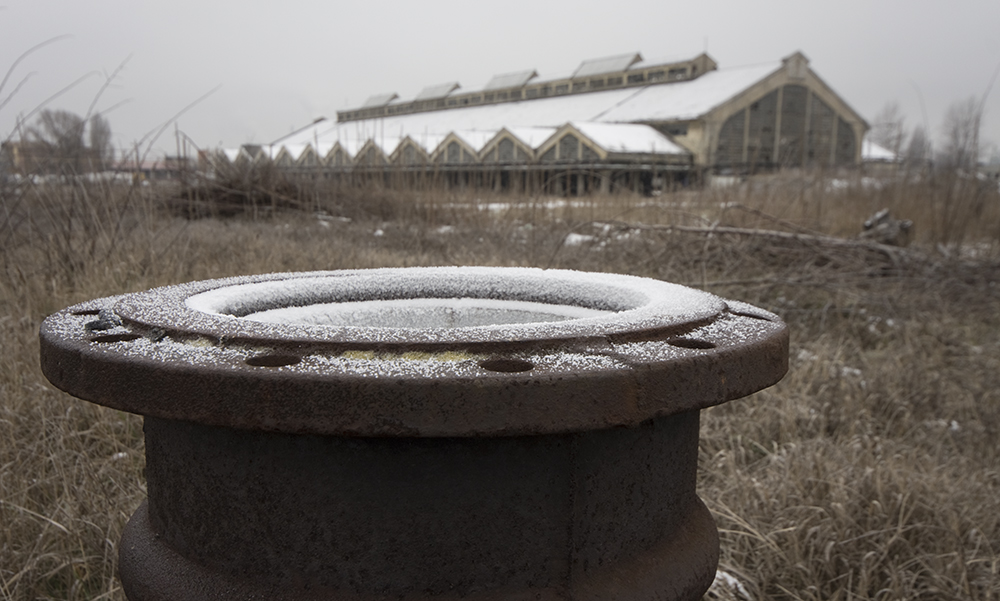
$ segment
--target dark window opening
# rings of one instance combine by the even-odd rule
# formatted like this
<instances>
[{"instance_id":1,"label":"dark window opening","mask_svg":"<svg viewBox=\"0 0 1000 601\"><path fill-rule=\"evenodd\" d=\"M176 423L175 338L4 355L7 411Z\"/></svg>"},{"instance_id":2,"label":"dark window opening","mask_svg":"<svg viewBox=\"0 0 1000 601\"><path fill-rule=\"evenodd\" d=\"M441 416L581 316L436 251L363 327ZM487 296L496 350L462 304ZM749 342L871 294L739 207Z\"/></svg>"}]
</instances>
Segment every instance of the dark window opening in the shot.
<instances>
[{"instance_id":1,"label":"dark window opening","mask_svg":"<svg viewBox=\"0 0 1000 601\"><path fill-rule=\"evenodd\" d=\"M577 160L579 152L580 142L578 138L571 134L568 134L560 139L558 146L559 146L559 159L564 161L568 160L573 161Z\"/></svg>"},{"instance_id":2,"label":"dark window opening","mask_svg":"<svg viewBox=\"0 0 1000 601\"><path fill-rule=\"evenodd\" d=\"M833 130L835 126L836 116L834 112L829 106L813 93L811 97L811 113L809 121L807 136L807 159L821 165L830 165L833 139Z\"/></svg>"},{"instance_id":3,"label":"dark window opening","mask_svg":"<svg viewBox=\"0 0 1000 601\"><path fill-rule=\"evenodd\" d=\"M457 163L460 161L462 149L458 143L454 141L449 143L446 149L447 153L446 161L449 163Z\"/></svg>"},{"instance_id":4,"label":"dark window opening","mask_svg":"<svg viewBox=\"0 0 1000 601\"><path fill-rule=\"evenodd\" d=\"M510 138L505 138L499 142L497 147L499 162L514 162L515 148L513 141Z\"/></svg>"},{"instance_id":5,"label":"dark window opening","mask_svg":"<svg viewBox=\"0 0 1000 601\"><path fill-rule=\"evenodd\" d=\"M746 160L750 168L773 166L776 159L775 138L774 132L777 118L777 101L778 91L774 90L753 103L749 115L749 130L745 133L748 143Z\"/></svg>"},{"instance_id":6,"label":"dark window opening","mask_svg":"<svg viewBox=\"0 0 1000 601\"><path fill-rule=\"evenodd\" d=\"M779 146L776 158L778 163L784 166L797 166L803 163L806 138L806 110L808 91L805 87L797 85L788 85L783 87L781 128Z\"/></svg>"}]
</instances>

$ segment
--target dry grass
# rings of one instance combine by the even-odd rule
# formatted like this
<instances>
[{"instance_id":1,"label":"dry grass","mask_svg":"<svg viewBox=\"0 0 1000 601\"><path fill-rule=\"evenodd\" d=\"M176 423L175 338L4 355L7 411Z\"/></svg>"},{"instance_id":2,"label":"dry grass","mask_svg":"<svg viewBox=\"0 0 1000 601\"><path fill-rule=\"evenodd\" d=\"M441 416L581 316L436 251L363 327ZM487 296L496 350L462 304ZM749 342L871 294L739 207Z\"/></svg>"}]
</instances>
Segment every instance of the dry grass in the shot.
<instances>
[{"instance_id":1,"label":"dry grass","mask_svg":"<svg viewBox=\"0 0 1000 601\"><path fill-rule=\"evenodd\" d=\"M1000 198L965 181L835 185L795 175L728 189L681 192L653 198L626 196L586 199L517 198L481 194L307 189L281 195L326 210L325 216L259 203L256 216L187 220L163 212L164 189L77 184L60 188L3 188L0 221L0 497L0 599L123 599L114 574L120 529L144 496L141 419L73 399L49 386L37 366L37 328L44 315L72 303L105 295L204 278L273 271L446 264L526 265L620 272L672 280L761 305L782 315L793 329L791 371L782 383L758 395L703 412L699 493L713 510L722 535L722 568L739 580L752 599L1000 599L1000 341L1000 225ZM916 223L917 247L903 251L874 251L868 246L677 230L659 226L760 228L847 237L855 235L865 217L883 206Z\"/></svg>"}]
</instances>

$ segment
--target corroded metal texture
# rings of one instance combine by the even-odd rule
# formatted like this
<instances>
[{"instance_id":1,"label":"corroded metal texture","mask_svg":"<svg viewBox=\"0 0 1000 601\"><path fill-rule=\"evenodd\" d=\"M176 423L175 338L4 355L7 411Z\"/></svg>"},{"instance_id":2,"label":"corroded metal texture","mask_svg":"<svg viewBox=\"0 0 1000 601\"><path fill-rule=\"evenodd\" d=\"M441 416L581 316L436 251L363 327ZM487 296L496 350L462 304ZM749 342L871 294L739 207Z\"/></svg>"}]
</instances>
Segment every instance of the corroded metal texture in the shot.
<instances>
[{"instance_id":1,"label":"corroded metal texture","mask_svg":"<svg viewBox=\"0 0 1000 601\"><path fill-rule=\"evenodd\" d=\"M787 368L787 329L774 314L686 288L628 276L535 270L433 268L284 274L210 281L91 301L51 316L42 326L42 368L51 382L78 397L145 416L148 499L130 521L122 540L120 575L132 601L163 599L697 599L710 586L717 560L718 540L714 524L695 492L699 409L747 395L779 380Z\"/></svg>"},{"instance_id":2,"label":"corroded metal texture","mask_svg":"<svg viewBox=\"0 0 1000 601\"><path fill-rule=\"evenodd\" d=\"M668 585L683 591L703 590L713 578L717 549L715 530L694 493L697 446L698 412L687 412L631 427L582 434L476 438L351 438L254 432L152 418L146 420L148 501L142 523L124 536L123 582L137 581L142 573L170 571L154 588L166 598L190 598L191 573L203 568L221 576L219 594L232 583L250 583L269 599L326 593L331 597L502 598L509 594L550 599L606 599L610 588L619 598L654 599L677 560L677 548L656 546L664 537L694 531L678 573ZM132 555L141 548L141 555L159 557L154 563Z\"/></svg>"}]
</instances>

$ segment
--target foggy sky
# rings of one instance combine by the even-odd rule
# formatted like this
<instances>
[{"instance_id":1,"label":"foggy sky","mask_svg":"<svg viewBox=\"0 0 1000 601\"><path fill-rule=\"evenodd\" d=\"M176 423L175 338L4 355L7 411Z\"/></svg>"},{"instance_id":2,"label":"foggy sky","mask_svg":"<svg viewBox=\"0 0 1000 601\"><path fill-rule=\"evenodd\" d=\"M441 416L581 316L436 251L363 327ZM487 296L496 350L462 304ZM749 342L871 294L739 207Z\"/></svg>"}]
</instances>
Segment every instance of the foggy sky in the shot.
<instances>
[{"instance_id":1,"label":"foggy sky","mask_svg":"<svg viewBox=\"0 0 1000 601\"><path fill-rule=\"evenodd\" d=\"M0 140L12 135L17 120L81 77L83 82L45 106L85 114L92 103L109 118L117 147L134 148L201 96L217 90L176 119L178 129L202 148L235 147L245 143L267 143L323 115L333 121L337 110L356 107L371 95L390 91L410 99L425 86L456 80L467 90L480 89L492 75L535 68L543 80L572 72L582 60L637 51L646 59L691 57L706 49L722 68L777 60L800 49L811 61L811 68L870 123L886 102L899 102L910 128L923 124L937 141L945 111L952 102L984 94L1000 62L1000 2L993 0L934 2L927 0L701 1L697 2L576 0L556 2L518 0L496 3L443 0L364 2L225 0L151 2L116 0L0 0L0 72L6 73L24 51L57 36L66 36L22 58L0 94L0 104L20 83L21 87L0 113ZM990 144L1000 142L1000 89L994 89L986 102L983 136ZM175 130L170 124L153 147L155 152L175 153ZM124 66L98 98L110 74Z\"/></svg>"}]
</instances>

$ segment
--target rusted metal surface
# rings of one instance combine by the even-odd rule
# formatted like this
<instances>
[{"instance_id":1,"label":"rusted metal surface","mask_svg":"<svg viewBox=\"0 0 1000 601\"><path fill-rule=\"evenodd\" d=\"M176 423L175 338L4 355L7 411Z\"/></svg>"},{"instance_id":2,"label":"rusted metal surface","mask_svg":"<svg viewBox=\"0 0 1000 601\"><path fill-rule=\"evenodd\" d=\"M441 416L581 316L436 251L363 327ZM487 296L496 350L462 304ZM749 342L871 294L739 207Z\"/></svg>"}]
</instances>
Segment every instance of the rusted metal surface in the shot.
<instances>
[{"instance_id":1,"label":"rusted metal surface","mask_svg":"<svg viewBox=\"0 0 1000 601\"><path fill-rule=\"evenodd\" d=\"M439 268L275 275L203 282L92 301L55 314L42 325L42 368L52 383L78 397L145 416L148 501L135 513L122 538L120 573L126 593L134 601L160 599L697 599L710 586L717 561L718 539L714 524L695 492L699 409L747 395L779 380L787 368L788 331L776 316L744 304L639 278L555 271ZM255 322L260 311L384 299L417 305L421 299L450 299L458 296L540 304L573 314L579 306L598 314L543 323L528 323L410 328L404 321L384 327Z\"/></svg>"}]
</instances>

